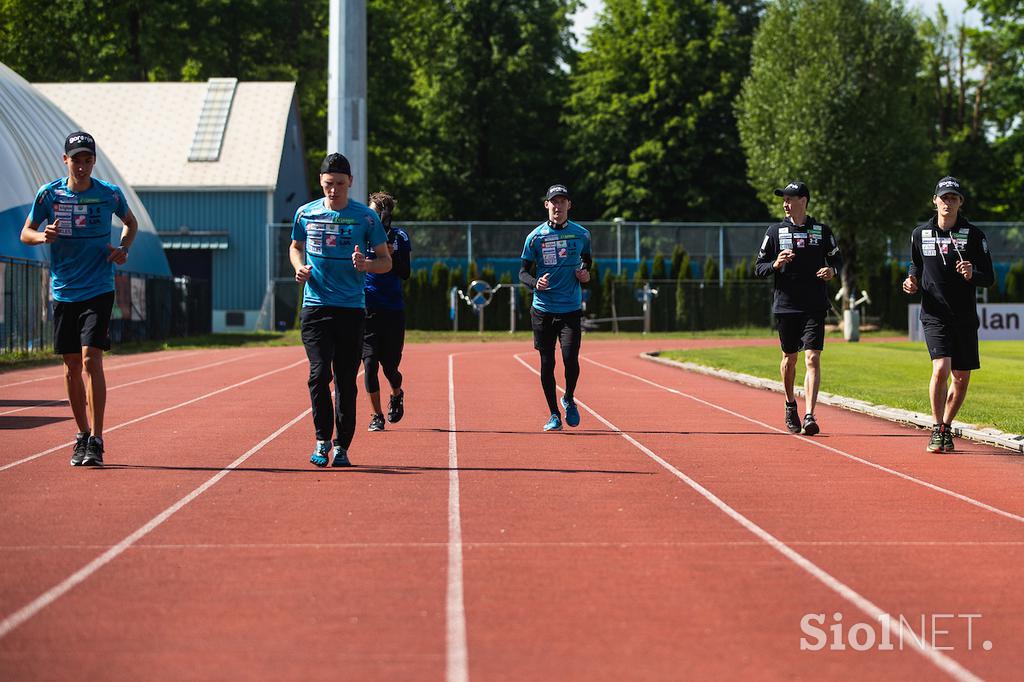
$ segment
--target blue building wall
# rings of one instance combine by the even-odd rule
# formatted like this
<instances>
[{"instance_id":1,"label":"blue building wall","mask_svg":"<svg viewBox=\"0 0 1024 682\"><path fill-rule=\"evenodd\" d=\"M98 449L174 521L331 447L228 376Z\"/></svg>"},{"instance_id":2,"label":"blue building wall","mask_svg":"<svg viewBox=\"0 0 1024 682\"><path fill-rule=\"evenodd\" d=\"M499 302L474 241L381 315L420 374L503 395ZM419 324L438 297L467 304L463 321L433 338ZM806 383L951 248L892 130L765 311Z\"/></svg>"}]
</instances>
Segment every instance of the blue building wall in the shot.
<instances>
[{"instance_id":1,"label":"blue building wall","mask_svg":"<svg viewBox=\"0 0 1024 682\"><path fill-rule=\"evenodd\" d=\"M268 193L256 191L188 192L139 191L139 195L149 212L158 231L174 231L186 226L191 230L228 231L228 249L213 251L212 305L215 310L255 310L261 307L266 287L266 255L265 248L268 202Z\"/></svg>"}]
</instances>

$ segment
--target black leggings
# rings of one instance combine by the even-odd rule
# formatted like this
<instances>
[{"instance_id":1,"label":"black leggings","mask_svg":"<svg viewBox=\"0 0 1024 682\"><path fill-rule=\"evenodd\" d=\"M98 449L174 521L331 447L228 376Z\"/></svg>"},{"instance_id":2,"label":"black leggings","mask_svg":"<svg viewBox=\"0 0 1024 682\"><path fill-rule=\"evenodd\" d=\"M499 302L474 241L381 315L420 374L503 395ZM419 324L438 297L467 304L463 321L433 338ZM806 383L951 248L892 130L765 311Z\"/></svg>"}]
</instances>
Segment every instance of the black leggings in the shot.
<instances>
[{"instance_id":1,"label":"black leggings","mask_svg":"<svg viewBox=\"0 0 1024 682\"><path fill-rule=\"evenodd\" d=\"M304 307L300 314L302 339L310 365L308 384L311 398L313 419L317 440L329 441L336 431L335 444L347 449L351 443L355 432L357 387L356 382L360 361L364 319L364 309L331 307ZM333 376L335 387L333 405L330 386Z\"/></svg>"},{"instance_id":2,"label":"black leggings","mask_svg":"<svg viewBox=\"0 0 1024 682\"><path fill-rule=\"evenodd\" d=\"M365 370L364 383L367 393L376 393L380 391L378 371L381 367L392 389L401 389L403 377L398 368L401 361L404 347L405 317L403 310L368 309L367 314L362 349L363 366Z\"/></svg>"},{"instance_id":3,"label":"black leggings","mask_svg":"<svg viewBox=\"0 0 1024 682\"><path fill-rule=\"evenodd\" d=\"M534 334L534 344L540 355L540 376L543 392L551 414L560 414L557 397L555 374L556 359L555 348L556 340L560 345L565 377L565 395L567 400L572 400L580 372L579 356L582 332L580 311L562 314L543 313L531 308L531 315Z\"/></svg>"}]
</instances>

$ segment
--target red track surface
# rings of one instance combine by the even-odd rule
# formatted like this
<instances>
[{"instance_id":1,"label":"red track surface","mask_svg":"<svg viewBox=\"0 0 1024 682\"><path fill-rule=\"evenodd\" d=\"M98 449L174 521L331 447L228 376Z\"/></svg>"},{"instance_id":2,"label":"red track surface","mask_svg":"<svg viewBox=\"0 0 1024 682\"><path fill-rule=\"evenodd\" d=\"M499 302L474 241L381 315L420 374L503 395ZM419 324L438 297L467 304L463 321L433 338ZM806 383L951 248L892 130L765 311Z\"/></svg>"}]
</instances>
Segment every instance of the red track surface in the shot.
<instances>
[{"instance_id":1,"label":"red track surface","mask_svg":"<svg viewBox=\"0 0 1024 682\"><path fill-rule=\"evenodd\" d=\"M95 470L67 466L74 429L58 369L35 369L0 376L0 679L463 679L896 678L1014 679L1024 665L1024 596L1018 572L1024 561L1024 459L964 441L954 457L925 454L926 434L823 405L818 412L824 432L813 440L781 433L781 400L777 395L644 362L636 357L649 343L586 342L578 398L584 407L581 428L542 434L546 412L528 343L409 346L403 366L408 394L406 419L382 433L369 434L363 395L351 470L318 470L307 464L312 438L302 348L176 352L108 359L107 468ZM913 646L911 633L892 629L893 651L832 650L832 628L869 624L877 638L879 612L903 617L919 636L924 616L926 647ZM825 649L801 651L805 615L824 614Z\"/></svg>"}]
</instances>

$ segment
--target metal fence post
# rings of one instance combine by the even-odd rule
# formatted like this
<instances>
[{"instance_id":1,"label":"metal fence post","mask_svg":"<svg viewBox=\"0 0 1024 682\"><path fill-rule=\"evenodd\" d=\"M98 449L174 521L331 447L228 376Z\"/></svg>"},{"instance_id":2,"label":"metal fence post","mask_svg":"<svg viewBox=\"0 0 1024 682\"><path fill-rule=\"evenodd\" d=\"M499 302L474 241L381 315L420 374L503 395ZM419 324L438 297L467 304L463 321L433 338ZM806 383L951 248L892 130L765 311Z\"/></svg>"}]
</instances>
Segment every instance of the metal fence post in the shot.
<instances>
[{"instance_id":1,"label":"metal fence post","mask_svg":"<svg viewBox=\"0 0 1024 682\"><path fill-rule=\"evenodd\" d=\"M517 297L518 287L514 284L509 286L510 296L510 334L514 334L516 330Z\"/></svg>"},{"instance_id":2,"label":"metal fence post","mask_svg":"<svg viewBox=\"0 0 1024 682\"><path fill-rule=\"evenodd\" d=\"M634 223L635 256L639 268L640 259L641 257L640 240L640 227L639 223Z\"/></svg>"},{"instance_id":3,"label":"metal fence post","mask_svg":"<svg viewBox=\"0 0 1024 682\"><path fill-rule=\"evenodd\" d=\"M724 270L725 266L724 255L724 236L725 226L720 224L719 227L718 251L719 259L719 286L724 288Z\"/></svg>"},{"instance_id":4,"label":"metal fence post","mask_svg":"<svg viewBox=\"0 0 1024 682\"><path fill-rule=\"evenodd\" d=\"M620 217L616 217L613 219L616 229L616 251L617 255L616 260L617 260L616 275L621 274L622 268L622 241L621 228L625 218Z\"/></svg>"},{"instance_id":5,"label":"metal fence post","mask_svg":"<svg viewBox=\"0 0 1024 682\"><path fill-rule=\"evenodd\" d=\"M466 235L467 245L467 279L469 276L470 270L472 266L473 258L472 238L473 230L472 222L467 223L467 231Z\"/></svg>"}]
</instances>

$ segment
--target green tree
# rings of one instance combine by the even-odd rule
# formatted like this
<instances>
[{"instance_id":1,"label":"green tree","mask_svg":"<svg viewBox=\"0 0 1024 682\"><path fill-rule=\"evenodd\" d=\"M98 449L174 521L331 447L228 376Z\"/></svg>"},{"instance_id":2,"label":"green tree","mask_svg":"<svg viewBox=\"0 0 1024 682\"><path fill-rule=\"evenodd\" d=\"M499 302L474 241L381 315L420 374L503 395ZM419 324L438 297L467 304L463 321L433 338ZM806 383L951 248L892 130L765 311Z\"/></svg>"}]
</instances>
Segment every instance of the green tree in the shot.
<instances>
[{"instance_id":1,"label":"green tree","mask_svg":"<svg viewBox=\"0 0 1024 682\"><path fill-rule=\"evenodd\" d=\"M923 49L914 22L901 5L890 0L780 0L768 8L754 42L752 70L737 101L740 135L747 157L749 177L767 207L778 205L771 189L796 177L808 183L812 193L811 214L832 224L844 253L842 280L848 291L857 291L857 267L883 255L886 235L903 237L924 202L906 199L926 196L933 185L925 117L917 98Z\"/></svg>"},{"instance_id":2,"label":"green tree","mask_svg":"<svg viewBox=\"0 0 1024 682\"><path fill-rule=\"evenodd\" d=\"M589 198L602 216L609 218L681 220L762 219L766 215L743 176L743 162L731 104L748 69L751 38L763 3L759 1L719 0L649 0L607 0L573 74L566 118L575 167L580 175L579 193Z\"/></svg>"},{"instance_id":3,"label":"green tree","mask_svg":"<svg viewBox=\"0 0 1024 682\"><path fill-rule=\"evenodd\" d=\"M394 187L404 197L405 209L420 219L513 219L537 210L543 189L554 181L567 181L566 159L568 154L558 119L569 77L563 67L574 60L569 14L577 5L577 0L459 0L412 3L388 0L388 18L398 29L393 38L394 54L400 52L409 86L398 95L408 100L408 127L393 131L405 139L405 148L390 144L391 154L380 159L379 182Z\"/></svg>"}]
</instances>

